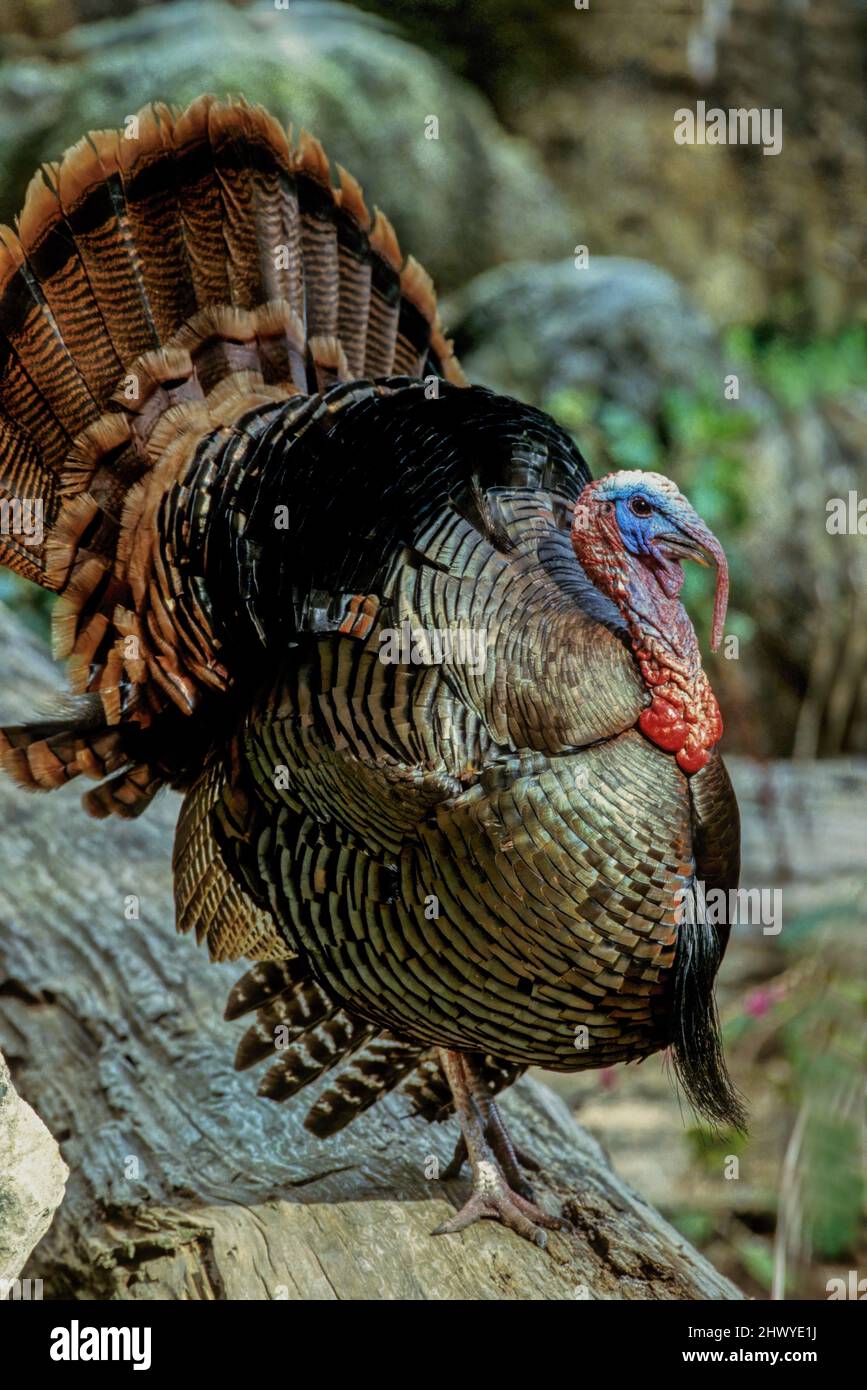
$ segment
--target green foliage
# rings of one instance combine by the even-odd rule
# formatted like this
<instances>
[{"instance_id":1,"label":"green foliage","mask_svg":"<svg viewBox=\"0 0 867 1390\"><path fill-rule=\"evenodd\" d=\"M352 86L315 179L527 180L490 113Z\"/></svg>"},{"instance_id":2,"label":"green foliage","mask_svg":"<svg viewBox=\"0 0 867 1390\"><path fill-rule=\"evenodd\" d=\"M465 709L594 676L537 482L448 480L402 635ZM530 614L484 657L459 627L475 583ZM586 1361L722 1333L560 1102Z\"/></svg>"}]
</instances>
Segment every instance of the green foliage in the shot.
<instances>
[{"instance_id":1,"label":"green foliage","mask_svg":"<svg viewBox=\"0 0 867 1390\"><path fill-rule=\"evenodd\" d=\"M856 1258L867 1194L862 1164L863 1134L864 1019L867 1014L867 953L863 944L864 895L846 896L787 923L780 945L785 954L785 969L746 1000L743 1009L728 1020L724 1031L727 1051L738 1071L753 1069L757 1084L773 1084L789 1120L778 1213L788 1232L795 1232L794 1247L786 1246L792 1280L797 1284L798 1268L812 1258L847 1261Z\"/></svg>"},{"instance_id":2,"label":"green foliage","mask_svg":"<svg viewBox=\"0 0 867 1390\"><path fill-rule=\"evenodd\" d=\"M853 908L857 931L863 931L863 916L850 903L849 932L840 926L840 912L829 914L838 924L832 933L827 923L800 933L795 956L801 968L787 1015L781 1027L781 1043L790 1065L789 1085L804 1114L799 1200L810 1245L817 1254L831 1260L855 1251L867 1192L862 1168L864 1040L863 1021L867 1011L867 982L863 968L864 951L851 931Z\"/></svg>"},{"instance_id":3,"label":"green foliage","mask_svg":"<svg viewBox=\"0 0 867 1390\"><path fill-rule=\"evenodd\" d=\"M757 1237L746 1235L740 1235L735 1242L738 1255L746 1271L761 1287L770 1292L773 1283L774 1271L774 1257L772 1248L764 1241Z\"/></svg>"},{"instance_id":4,"label":"green foliage","mask_svg":"<svg viewBox=\"0 0 867 1390\"><path fill-rule=\"evenodd\" d=\"M696 1124L687 1129L685 1137L694 1161L709 1172L715 1175L721 1171L728 1157L741 1155L747 1147L747 1137L740 1131L730 1128L717 1131L711 1130L700 1124Z\"/></svg>"},{"instance_id":5,"label":"green foliage","mask_svg":"<svg viewBox=\"0 0 867 1390\"><path fill-rule=\"evenodd\" d=\"M658 470L661 457L661 447L658 431L634 410L616 403L604 402L599 407L597 415L598 424L605 436L609 457L618 468L633 469Z\"/></svg>"},{"instance_id":6,"label":"green foliage","mask_svg":"<svg viewBox=\"0 0 867 1390\"><path fill-rule=\"evenodd\" d=\"M7 570L0 568L0 600L15 611L22 620L42 639L47 642L50 640L51 613L54 601L54 594Z\"/></svg>"},{"instance_id":7,"label":"green foliage","mask_svg":"<svg viewBox=\"0 0 867 1390\"><path fill-rule=\"evenodd\" d=\"M672 1217L672 1221L678 1231L692 1244L696 1246L704 1246L714 1233L715 1226L714 1219L708 1212L693 1209L678 1211Z\"/></svg>"},{"instance_id":8,"label":"green foliage","mask_svg":"<svg viewBox=\"0 0 867 1390\"><path fill-rule=\"evenodd\" d=\"M565 388L551 394L547 399L544 405L545 410L567 430L577 436L592 425L600 398L596 392L574 388Z\"/></svg>"},{"instance_id":9,"label":"green foliage","mask_svg":"<svg viewBox=\"0 0 867 1390\"><path fill-rule=\"evenodd\" d=\"M839 1259L854 1253L861 1226L865 1195L863 1174L860 1169L861 1149L860 1127L845 1117L836 1117L821 1106L810 1109L804 1141L804 1185L803 1202L812 1249L822 1258ZM837 1071L833 1065L828 1071Z\"/></svg>"},{"instance_id":10,"label":"green foliage","mask_svg":"<svg viewBox=\"0 0 867 1390\"><path fill-rule=\"evenodd\" d=\"M741 1156L741 1172L748 1180L768 1162L767 1146L771 1132L779 1132L778 1183L770 1198L776 1205L777 1232L764 1232L764 1202L759 1194L760 1227L749 1229L749 1212L697 1219L691 1207L673 1215L674 1224L695 1244L718 1252L720 1238L736 1262L729 1271L736 1282L750 1280L771 1293L776 1258L788 1297L814 1297L817 1262L838 1262L843 1273L859 1261L867 1192L862 1160L864 1131L864 1020L867 1015L867 952L863 934L867 889L848 886L815 909L788 918L778 943L780 964L777 974L752 988L723 1021L726 1057L743 1090L755 1102L753 1132L716 1134L697 1124L686 1134L696 1168L717 1175L727 1154Z\"/></svg>"},{"instance_id":11,"label":"green foliage","mask_svg":"<svg viewBox=\"0 0 867 1390\"><path fill-rule=\"evenodd\" d=\"M732 330L728 338L728 347L732 356L747 363L759 381L787 409L797 409L817 400L840 395L854 388L864 389L867 384L867 327L856 324L834 337L799 341L777 334L766 335L744 328Z\"/></svg>"}]
</instances>

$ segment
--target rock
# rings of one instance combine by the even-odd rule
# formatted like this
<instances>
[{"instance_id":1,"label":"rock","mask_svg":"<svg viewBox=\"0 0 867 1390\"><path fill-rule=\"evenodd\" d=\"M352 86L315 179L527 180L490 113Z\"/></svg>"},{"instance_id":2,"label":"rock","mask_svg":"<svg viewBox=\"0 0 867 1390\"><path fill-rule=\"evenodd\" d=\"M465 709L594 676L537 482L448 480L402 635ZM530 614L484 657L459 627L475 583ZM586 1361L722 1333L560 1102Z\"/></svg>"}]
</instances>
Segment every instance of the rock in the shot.
<instances>
[{"instance_id":1,"label":"rock","mask_svg":"<svg viewBox=\"0 0 867 1390\"><path fill-rule=\"evenodd\" d=\"M533 47L545 50L546 68L528 83L519 47L489 66L488 88L507 124L535 143L573 212L576 239L600 254L642 256L673 272L718 324L781 323L797 331L831 332L854 319L862 321L867 277L867 150L861 133L867 124L867 90L863 81L867 28L863 5L824 0L782 6L774 0L694 0L689 4L572 7L554 1L535 5ZM778 154L765 155L760 144L675 144L674 113L701 102L709 109L780 111L783 143ZM496 27L500 10L513 16L515 0L487 0L485 21Z\"/></svg>"},{"instance_id":2,"label":"rock","mask_svg":"<svg viewBox=\"0 0 867 1390\"><path fill-rule=\"evenodd\" d=\"M239 10L213 0L189 2L146 10L127 18L79 26L54 43L44 57L34 48L27 58L0 64L0 210L7 221L17 212L27 182L39 159L55 158L89 129L123 125L124 118L152 99L183 105L204 91L243 95L266 106L281 119L309 129L322 140L332 160L350 169L394 222L404 250L415 254L442 285L454 285L500 259L562 253L571 233L561 198L526 145L503 130L485 99L436 60L407 42L386 22L341 5L294 3L287 9Z\"/></svg>"},{"instance_id":3,"label":"rock","mask_svg":"<svg viewBox=\"0 0 867 1390\"><path fill-rule=\"evenodd\" d=\"M867 38L864 5L827 0L781 6L773 0L694 0L689 4L577 7L559 0L425 0L361 1L360 9L387 9L391 22L331 4L291 3L282 11L263 5L169 4L136 9L136 0L6 0L0 30L14 47L0 84L0 170L13 170L17 186L29 176L31 148L55 155L89 123L113 122L151 94L148 82L171 99L221 83L268 99L341 139L375 195L399 210L409 201L405 230L448 285L501 259L563 254L579 241L596 253L644 257L677 274L719 324L783 324L797 331L829 332L864 315L867 155L861 134L867 118L863 72ZM759 145L676 145L674 114L701 101L707 108L782 111L783 149L767 157ZM440 148L418 151L419 123L433 113L442 121ZM423 213L415 198L420 172L432 196ZM507 140L505 130L532 143L538 156ZM58 87L70 97L58 117ZM548 177L535 173L539 157Z\"/></svg>"},{"instance_id":4,"label":"rock","mask_svg":"<svg viewBox=\"0 0 867 1390\"><path fill-rule=\"evenodd\" d=\"M32 1251L49 1227L55 1212L62 1201L68 1172L56 1142L33 1109L21 1099L14 1088L6 1062L0 1054L0 1299L6 1297L6 1283L17 1280Z\"/></svg>"},{"instance_id":5,"label":"rock","mask_svg":"<svg viewBox=\"0 0 867 1390\"><path fill-rule=\"evenodd\" d=\"M577 269L571 257L551 263L523 262L496 267L481 275L446 300L446 313L464 366L471 379L538 405L563 390L596 391L651 418L658 412L664 392L677 388L712 384L721 396L727 360L716 328L669 273L641 260L592 255L586 268ZM745 402L742 394L741 409L758 402L755 393Z\"/></svg>"}]
</instances>

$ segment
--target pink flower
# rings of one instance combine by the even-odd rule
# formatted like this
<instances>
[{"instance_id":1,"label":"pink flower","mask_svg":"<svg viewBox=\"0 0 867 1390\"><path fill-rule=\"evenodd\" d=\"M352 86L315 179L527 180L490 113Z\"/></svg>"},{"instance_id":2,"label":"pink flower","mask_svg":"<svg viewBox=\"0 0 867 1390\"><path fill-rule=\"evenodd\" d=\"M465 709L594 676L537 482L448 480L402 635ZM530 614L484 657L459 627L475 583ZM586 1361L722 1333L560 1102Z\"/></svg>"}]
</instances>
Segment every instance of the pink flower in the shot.
<instances>
[{"instance_id":1,"label":"pink flower","mask_svg":"<svg viewBox=\"0 0 867 1390\"><path fill-rule=\"evenodd\" d=\"M760 986L749 992L745 1000L744 1007L745 1012L749 1017L758 1018L764 1016L783 996L785 992L784 986L780 984L771 984L764 986Z\"/></svg>"}]
</instances>

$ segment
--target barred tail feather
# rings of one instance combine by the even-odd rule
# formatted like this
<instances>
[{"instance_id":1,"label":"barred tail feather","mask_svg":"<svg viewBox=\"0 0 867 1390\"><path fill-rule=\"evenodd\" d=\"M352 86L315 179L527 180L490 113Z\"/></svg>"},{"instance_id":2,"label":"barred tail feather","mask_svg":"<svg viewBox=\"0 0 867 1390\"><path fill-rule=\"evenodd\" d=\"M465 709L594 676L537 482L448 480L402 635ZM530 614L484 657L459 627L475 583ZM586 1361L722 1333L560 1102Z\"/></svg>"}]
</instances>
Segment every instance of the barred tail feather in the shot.
<instances>
[{"instance_id":1,"label":"barred tail feather","mask_svg":"<svg viewBox=\"0 0 867 1390\"><path fill-rule=\"evenodd\" d=\"M440 326L432 282L412 258L404 262L392 226L380 211L371 218L359 184L343 169L335 188L328 158L318 140L302 131L298 142L263 108L205 95L183 111L155 102L127 120L123 131L93 131L32 179L16 229L0 230L0 562L59 594L54 616L55 654L68 659L72 691L99 698L105 725L149 727L171 707L195 716L206 694L228 690L233 673L224 667L207 595L182 568L190 509L207 507L207 497L184 495L186 472L217 430L294 396L303 397L359 377L436 373L460 385L465 381ZM49 787L94 767L72 725L50 732L9 731L2 743L7 766L30 787ZM152 793L151 769L144 767L88 798L95 814L142 809ZM40 525L31 536L6 523L6 511L23 500L40 505Z\"/></svg>"},{"instance_id":2,"label":"barred tail feather","mask_svg":"<svg viewBox=\"0 0 867 1390\"><path fill-rule=\"evenodd\" d=\"M256 1020L240 1038L235 1059L236 1069L243 1070L270 1058L272 1062L259 1087L259 1095L280 1103L288 1099L332 1070L338 1073L306 1114L305 1127L321 1139L333 1136L386 1096L395 1092L411 1101L411 1112L432 1121L445 1119L454 1111L451 1093L434 1048L376 1028L345 1009L312 976L303 960L264 961L251 968L231 990L224 1017L233 1020L255 1012ZM480 1054L474 1060L492 1096L511 1084L525 1067Z\"/></svg>"}]
</instances>

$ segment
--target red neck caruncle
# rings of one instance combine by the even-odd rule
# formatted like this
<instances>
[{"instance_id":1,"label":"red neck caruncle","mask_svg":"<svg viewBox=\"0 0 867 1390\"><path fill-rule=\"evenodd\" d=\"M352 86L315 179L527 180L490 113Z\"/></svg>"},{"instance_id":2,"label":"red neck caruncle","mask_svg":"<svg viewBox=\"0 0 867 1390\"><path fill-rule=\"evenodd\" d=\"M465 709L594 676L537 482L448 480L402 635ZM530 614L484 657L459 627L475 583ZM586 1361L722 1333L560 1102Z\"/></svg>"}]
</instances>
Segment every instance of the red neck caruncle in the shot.
<instances>
[{"instance_id":1,"label":"red neck caruncle","mask_svg":"<svg viewBox=\"0 0 867 1390\"><path fill-rule=\"evenodd\" d=\"M724 729L719 707L701 663L701 656L695 632L678 596L684 579L680 558L708 559L718 567L712 645L715 649L721 639L728 591L727 565L720 544L669 480L656 475L643 475L643 487L656 486L665 505L677 519L677 537L660 533L642 554L631 553L624 544L614 503L604 496L607 478L587 486L576 505L572 531L573 548L589 579L618 606L627 624L633 651L652 700L639 716L638 727L658 747L674 754L681 769L690 775L705 766Z\"/></svg>"}]
</instances>

